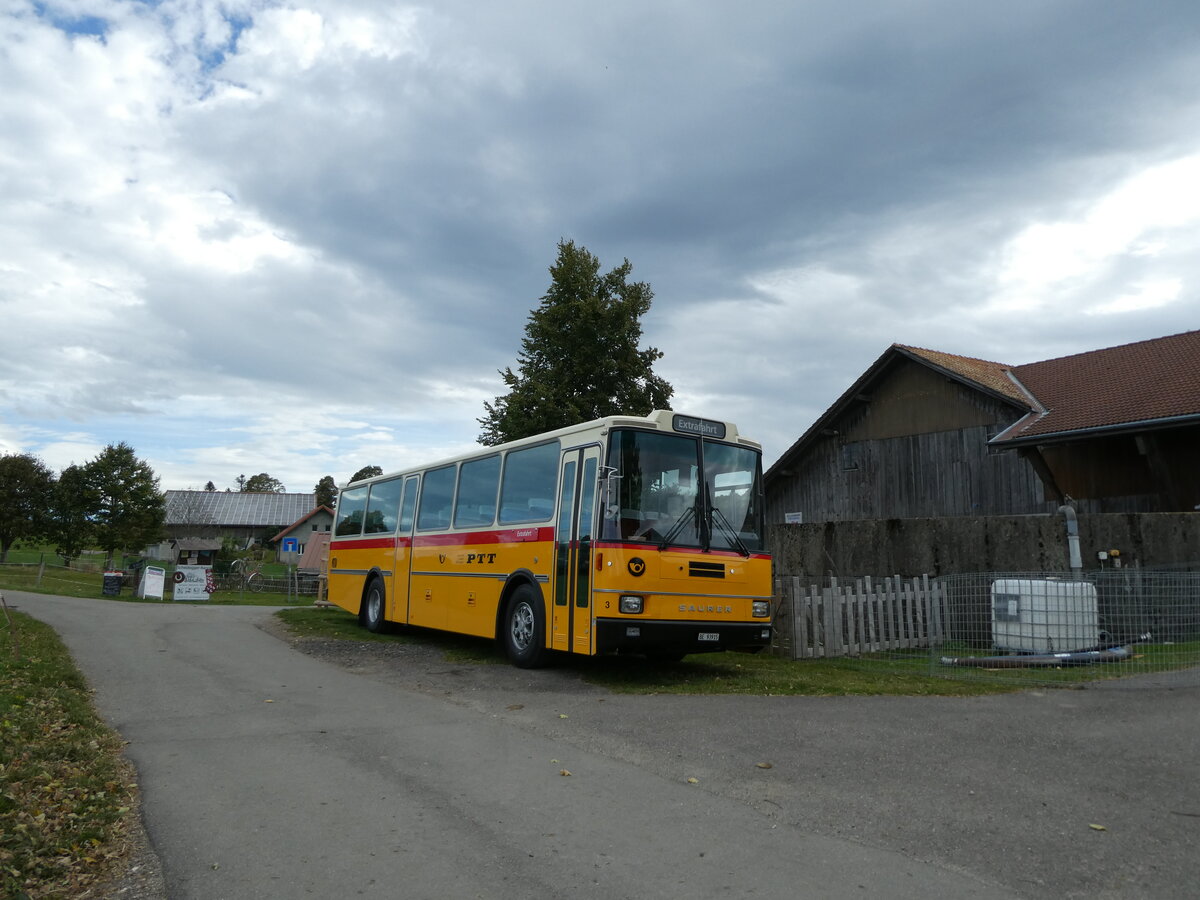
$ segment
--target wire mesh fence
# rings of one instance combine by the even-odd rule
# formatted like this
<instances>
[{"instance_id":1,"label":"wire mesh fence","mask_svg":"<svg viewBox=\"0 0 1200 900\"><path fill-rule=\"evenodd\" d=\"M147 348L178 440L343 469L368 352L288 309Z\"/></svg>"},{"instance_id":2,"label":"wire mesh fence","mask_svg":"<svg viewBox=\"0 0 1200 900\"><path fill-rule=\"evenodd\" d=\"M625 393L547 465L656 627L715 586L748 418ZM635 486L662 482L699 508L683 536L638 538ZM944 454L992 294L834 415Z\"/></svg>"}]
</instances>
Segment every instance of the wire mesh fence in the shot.
<instances>
[{"instance_id":1,"label":"wire mesh fence","mask_svg":"<svg viewBox=\"0 0 1200 900\"><path fill-rule=\"evenodd\" d=\"M8 563L0 566L0 589L49 591L67 596L93 596L102 583L105 594L132 596L136 594L144 565L125 566L119 570L107 574L103 565L74 563L71 567L51 564L43 560L36 563ZM210 599L215 602L258 594L281 595L289 600L318 596L320 583L317 574L291 569L282 574L266 575L259 571L214 573L211 582L215 590ZM164 572L163 600L173 600L175 564L157 563ZM116 576L116 580L110 589L111 576Z\"/></svg>"},{"instance_id":2,"label":"wire mesh fence","mask_svg":"<svg viewBox=\"0 0 1200 900\"><path fill-rule=\"evenodd\" d=\"M869 664L909 671L920 669L941 677L1055 684L1142 673L1180 672L1200 666L1200 571L1185 568L1157 570L1127 568L1101 570L1070 576L1059 573L982 573L910 578L897 576L855 579L784 577L777 579L776 652L794 659L850 657Z\"/></svg>"}]
</instances>

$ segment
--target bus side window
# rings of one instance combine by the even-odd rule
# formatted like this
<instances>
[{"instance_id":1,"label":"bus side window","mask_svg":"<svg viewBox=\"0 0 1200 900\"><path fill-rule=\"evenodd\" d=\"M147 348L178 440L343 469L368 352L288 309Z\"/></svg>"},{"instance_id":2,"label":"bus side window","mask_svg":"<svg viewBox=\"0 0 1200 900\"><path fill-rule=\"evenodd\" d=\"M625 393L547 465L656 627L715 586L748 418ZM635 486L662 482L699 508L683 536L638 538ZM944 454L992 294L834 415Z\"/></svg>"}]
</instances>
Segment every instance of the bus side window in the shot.
<instances>
[{"instance_id":1,"label":"bus side window","mask_svg":"<svg viewBox=\"0 0 1200 900\"><path fill-rule=\"evenodd\" d=\"M503 525L548 521L553 514L560 450L559 443L555 441L509 452L505 459L501 493L499 522Z\"/></svg>"},{"instance_id":2,"label":"bus side window","mask_svg":"<svg viewBox=\"0 0 1200 900\"><path fill-rule=\"evenodd\" d=\"M456 465L451 465L427 472L424 477L424 486L421 496L418 515L418 530L433 530L449 527L456 475Z\"/></svg>"},{"instance_id":3,"label":"bus side window","mask_svg":"<svg viewBox=\"0 0 1200 900\"><path fill-rule=\"evenodd\" d=\"M416 506L417 490L419 482L419 476L410 476L405 479L403 497L400 514L399 529L401 535L410 535L413 527Z\"/></svg>"},{"instance_id":4,"label":"bus side window","mask_svg":"<svg viewBox=\"0 0 1200 900\"><path fill-rule=\"evenodd\" d=\"M462 463L459 472L459 485L455 504L454 527L491 525L495 518L497 491L500 473L500 459L499 455Z\"/></svg>"},{"instance_id":5,"label":"bus side window","mask_svg":"<svg viewBox=\"0 0 1200 900\"><path fill-rule=\"evenodd\" d=\"M365 486L344 491L339 498L337 506L337 520L334 532L335 536L351 536L360 534L362 530L368 488Z\"/></svg>"},{"instance_id":6,"label":"bus side window","mask_svg":"<svg viewBox=\"0 0 1200 900\"><path fill-rule=\"evenodd\" d=\"M402 482L399 478L372 484L369 493L365 523L365 534L395 533Z\"/></svg>"}]
</instances>

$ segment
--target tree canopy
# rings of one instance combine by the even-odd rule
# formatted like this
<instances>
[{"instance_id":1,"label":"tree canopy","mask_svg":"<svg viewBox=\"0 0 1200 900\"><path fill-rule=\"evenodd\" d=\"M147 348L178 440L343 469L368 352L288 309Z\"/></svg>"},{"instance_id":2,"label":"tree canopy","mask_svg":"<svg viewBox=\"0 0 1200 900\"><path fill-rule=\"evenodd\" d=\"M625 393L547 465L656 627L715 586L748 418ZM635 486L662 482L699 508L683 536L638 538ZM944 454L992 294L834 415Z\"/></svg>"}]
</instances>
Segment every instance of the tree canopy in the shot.
<instances>
[{"instance_id":1,"label":"tree canopy","mask_svg":"<svg viewBox=\"0 0 1200 900\"><path fill-rule=\"evenodd\" d=\"M666 408L674 391L671 385L653 372L653 363L663 356L656 347L641 349L641 318L650 309L653 293L648 283L628 281L632 266L628 259L607 273L601 275L599 259L573 240L558 243L558 257L550 268L551 284L538 307L530 312L517 362L517 373L510 368L499 371L510 392L485 405L486 415L478 420L483 429L478 441L488 446L605 416L620 414L643 415L656 408Z\"/></svg>"},{"instance_id":2,"label":"tree canopy","mask_svg":"<svg viewBox=\"0 0 1200 900\"><path fill-rule=\"evenodd\" d=\"M132 447L121 441L115 445L110 445L85 467L87 488L95 492L95 509L92 517L97 545L109 553L106 565L110 565L115 551L143 547L160 539L165 519L165 498L158 486L158 478L146 462L137 458Z\"/></svg>"},{"instance_id":3,"label":"tree canopy","mask_svg":"<svg viewBox=\"0 0 1200 900\"><path fill-rule=\"evenodd\" d=\"M334 478L329 475L325 475L314 487L315 501L315 505L319 507L324 506L332 507L336 499L337 493L337 487Z\"/></svg>"},{"instance_id":4,"label":"tree canopy","mask_svg":"<svg viewBox=\"0 0 1200 900\"><path fill-rule=\"evenodd\" d=\"M350 481L352 482L384 474L382 468L376 465L369 465L361 468L351 476Z\"/></svg>"},{"instance_id":5,"label":"tree canopy","mask_svg":"<svg viewBox=\"0 0 1200 900\"><path fill-rule=\"evenodd\" d=\"M264 472L249 477L239 476L240 492L268 493L282 493L286 491L284 483Z\"/></svg>"},{"instance_id":6,"label":"tree canopy","mask_svg":"<svg viewBox=\"0 0 1200 900\"><path fill-rule=\"evenodd\" d=\"M6 454L0 458L0 563L5 562L10 548L16 540L40 538L47 534L50 522L48 514L55 478L52 472L36 457L30 454Z\"/></svg>"},{"instance_id":7,"label":"tree canopy","mask_svg":"<svg viewBox=\"0 0 1200 900\"><path fill-rule=\"evenodd\" d=\"M61 472L52 492L52 521L50 535L56 544L55 551L63 560L65 565L80 555L93 539L92 515L98 504L98 495L89 480L89 474L85 466L71 465Z\"/></svg>"}]
</instances>

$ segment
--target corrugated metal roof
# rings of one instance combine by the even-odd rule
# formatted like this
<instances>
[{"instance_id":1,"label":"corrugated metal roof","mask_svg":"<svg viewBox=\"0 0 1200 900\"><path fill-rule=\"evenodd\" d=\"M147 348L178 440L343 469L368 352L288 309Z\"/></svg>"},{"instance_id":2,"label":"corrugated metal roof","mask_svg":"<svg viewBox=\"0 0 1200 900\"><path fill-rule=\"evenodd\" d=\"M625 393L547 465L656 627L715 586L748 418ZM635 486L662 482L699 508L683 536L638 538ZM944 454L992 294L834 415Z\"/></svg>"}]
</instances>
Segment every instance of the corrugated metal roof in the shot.
<instances>
[{"instance_id":1,"label":"corrugated metal roof","mask_svg":"<svg viewBox=\"0 0 1200 900\"><path fill-rule=\"evenodd\" d=\"M1011 372L1045 409L1023 417L993 441L994 445L1039 437L1200 416L1200 330L1013 367Z\"/></svg>"},{"instance_id":2,"label":"corrugated metal roof","mask_svg":"<svg viewBox=\"0 0 1200 900\"><path fill-rule=\"evenodd\" d=\"M242 527L257 527L280 526L294 522L314 509L316 502L315 493L264 493L181 491L167 490L166 495L166 525L204 525Z\"/></svg>"}]
</instances>

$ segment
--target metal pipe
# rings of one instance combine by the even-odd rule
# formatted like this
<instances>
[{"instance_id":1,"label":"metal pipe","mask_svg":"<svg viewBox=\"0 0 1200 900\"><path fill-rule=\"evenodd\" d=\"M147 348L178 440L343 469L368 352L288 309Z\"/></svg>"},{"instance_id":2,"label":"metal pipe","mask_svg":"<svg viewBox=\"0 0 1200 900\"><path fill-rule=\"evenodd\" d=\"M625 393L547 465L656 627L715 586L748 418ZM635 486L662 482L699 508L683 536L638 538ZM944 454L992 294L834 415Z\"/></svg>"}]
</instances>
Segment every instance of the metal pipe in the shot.
<instances>
[{"instance_id":1,"label":"metal pipe","mask_svg":"<svg viewBox=\"0 0 1200 900\"><path fill-rule=\"evenodd\" d=\"M1077 516L1073 507L1069 505L1063 505L1058 508L1058 512L1064 515L1066 522L1068 545L1069 564L1073 575L1077 580L1082 576L1082 561L1080 549Z\"/></svg>"}]
</instances>

